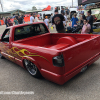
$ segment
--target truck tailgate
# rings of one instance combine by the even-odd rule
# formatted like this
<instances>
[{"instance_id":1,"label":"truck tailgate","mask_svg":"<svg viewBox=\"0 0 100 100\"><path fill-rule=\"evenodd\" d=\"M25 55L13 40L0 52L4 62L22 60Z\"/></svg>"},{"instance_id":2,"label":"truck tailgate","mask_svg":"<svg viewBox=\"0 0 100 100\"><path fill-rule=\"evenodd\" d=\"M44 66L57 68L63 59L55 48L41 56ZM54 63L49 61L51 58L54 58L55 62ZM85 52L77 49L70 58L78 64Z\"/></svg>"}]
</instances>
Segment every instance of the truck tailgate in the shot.
<instances>
[{"instance_id":1,"label":"truck tailgate","mask_svg":"<svg viewBox=\"0 0 100 100\"><path fill-rule=\"evenodd\" d=\"M89 40L84 41L79 43L67 48L62 51L64 59L65 67L65 71L66 75L68 73L70 73L76 69L82 66L83 63L87 61L91 58L98 54L99 56L100 50L100 36L98 36Z\"/></svg>"}]
</instances>

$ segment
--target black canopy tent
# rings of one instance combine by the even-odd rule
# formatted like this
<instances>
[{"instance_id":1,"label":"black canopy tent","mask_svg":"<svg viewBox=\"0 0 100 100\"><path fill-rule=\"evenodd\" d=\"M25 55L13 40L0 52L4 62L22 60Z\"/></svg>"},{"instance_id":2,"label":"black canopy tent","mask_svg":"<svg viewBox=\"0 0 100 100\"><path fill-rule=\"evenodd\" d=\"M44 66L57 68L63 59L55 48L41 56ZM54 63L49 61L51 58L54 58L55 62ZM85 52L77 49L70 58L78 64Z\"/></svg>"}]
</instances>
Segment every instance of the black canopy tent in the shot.
<instances>
[{"instance_id":1,"label":"black canopy tent","mask_svg":"<svg viewBox=\"0 0 100 100\"><path fill-rule=\"evenodd\" d=\"M100 2L100 0L78 0L78 5L85 5L91 3L93 3Z\"/></svg>"}]
</instances>

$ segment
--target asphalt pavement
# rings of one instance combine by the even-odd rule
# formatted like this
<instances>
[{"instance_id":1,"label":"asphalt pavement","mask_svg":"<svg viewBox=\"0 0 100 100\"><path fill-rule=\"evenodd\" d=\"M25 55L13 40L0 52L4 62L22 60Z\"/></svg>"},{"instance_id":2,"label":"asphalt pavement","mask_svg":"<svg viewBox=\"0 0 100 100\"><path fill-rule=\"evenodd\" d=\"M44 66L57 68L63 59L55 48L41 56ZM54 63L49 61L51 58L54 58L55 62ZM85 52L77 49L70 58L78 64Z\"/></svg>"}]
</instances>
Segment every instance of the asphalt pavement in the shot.
<instances>
[{"instance_id":1,"label":"asphalt pavement","mask_svg":"<svg viewBox=\"0 0 100 100\"><path fill-rule=\"evenodd\" d=\"M49 81L43 78L42 79L38 79L34 78L24 69L18 65L17 65L10 61L6 59L0 59L0 92L1 94L1 91L5 92L9 92L16 91L16 92L20 91L27 92L32 91L35 93L33 94L22 95L0 94L0 96L0 100L100 100L100 59L94 63L83 73L77 75L71 79L63 85L61 86L52 82ZM3 32L5 29L6 28L4 24L3 26L0 26L0 33L4 33ZM55 32L55 28L54 30L50 30L50 31Z\"/></svg>"}]
</instances>

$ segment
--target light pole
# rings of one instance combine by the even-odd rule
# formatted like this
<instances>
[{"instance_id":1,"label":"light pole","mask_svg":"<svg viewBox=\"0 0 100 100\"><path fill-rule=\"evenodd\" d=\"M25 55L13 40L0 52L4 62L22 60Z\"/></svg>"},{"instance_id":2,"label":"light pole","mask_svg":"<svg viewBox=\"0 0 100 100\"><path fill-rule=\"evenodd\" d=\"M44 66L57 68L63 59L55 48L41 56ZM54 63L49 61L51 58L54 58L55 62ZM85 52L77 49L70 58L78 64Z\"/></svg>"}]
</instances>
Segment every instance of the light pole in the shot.
<instances>
[{"instance_id":1,"label":"light pole","mask_svg":"<svg viewBox=\"0 0 100 100\"><path fill-rule=\"evenodd\" d=\"M73 0L72 1L72 8L73 6Z\"/></svg>"},{"instance_id":2,"label":"light pole","mask_svg":"<svg viewBox=\"0 0 100 100\"><path fill-rule=\"evenodd\" d=\"M1 0L0 1L2 11L3 13L3 8Z\"/></svg>"}]
</instances>

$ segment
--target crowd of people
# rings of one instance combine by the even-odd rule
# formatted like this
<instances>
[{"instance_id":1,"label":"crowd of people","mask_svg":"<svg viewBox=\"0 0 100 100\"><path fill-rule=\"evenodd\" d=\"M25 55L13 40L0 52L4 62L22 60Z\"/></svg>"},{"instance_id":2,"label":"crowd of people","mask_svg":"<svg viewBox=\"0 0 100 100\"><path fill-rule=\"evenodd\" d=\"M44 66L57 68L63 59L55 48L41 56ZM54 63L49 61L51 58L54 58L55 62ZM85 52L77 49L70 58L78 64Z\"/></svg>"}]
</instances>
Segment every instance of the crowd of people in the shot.
<instances>
[{"instance_id":1,"label":"crowd of people","mask_svg":"<svg viewBox=\"0 0 100 100\"><path fill-rule=\"evenodd\" d=\"M62 8L60 15L58 12L58 7L56 10L55 8L54 16L52 13L50 18L49 20L48 16L45 16L45 19L43 20L47 27L50 28L49 26L49 22L51 22L51 27L54 27L54 24L58 33L66 33L66 30L68 26L69 28L68 23L68 22L72 23L72 27L71 25L72 29L73 27L77 27L78 24L82 26L81 34L89 34L93 32L92 28L93 26L93 20L94 20L92 15L91 14L91 10L87 12L87 16L88 14L87 18L84 14L84 12L83 10L80 14L80 19L77 18L77 14L75 13L74 12L72 19L70 16L70 10L67 8ZM7 27L11 26L25 23L24 20L25 15L24 17L24 15L18 16L14 15L16 16L13 16L14 20L13 23L10 19L10 17L8 17L5 19L5 23L6 27ZM37 22L39 22L38 14L36 14L32 13L30 17L30 23Z\"/></svg>"},{"instance_id":2,"label":"crowd of people","mask_svg":"<svg viewBox=\"0 0 100 100\"><path fill-rule=\"evenodd\" d=\"M69 22L67 21L71 21L72 23L72 29L73 27L77 27L77 25L78 25L82 26L81 33L82 34L89 34L93 32L93 28L92 30L93 24L93 20L94 20L92 15L91 14L91 10L87 12L87 16L88 14L87 18L84 14L84 11L81 11L80 16L80 22L78 18L77 19L77 15L78 14L74 13L72 18L70 18L70 12L68 8L65 9L63 8L62 7L61 14L58 13L58 9L55 10L55 12L54 17L52 13L50 18L51 22L51 25L55 25L56 27L57 32L60 33L65 33L66 32L66 28L69 27L67 23ZM49 21L47 16L45 16L44 22L47 26L49 29Z\"/></svg>"},{"instance_id":3,"label":"crowd of people","mask_svg":"<svg viewBox=\"0 0 100 100\"><path fill-rule=\"evenodd\" d=\"M14 20L13 22L12 22L10 17L6 17L5 22L6 27L13 26L14 25L23 24L24 22L24 15L19 16L21 15L17 16L13 16Z\"/></svg>"},{"instance_id":4,"label":"crowd of people","mask_svg":"<svg viewBox=\"0 0 100 100\"><path fill-rule=\"evenodd\" d=\"M31 13L30 19L30 23L37 22L39 22L38 14L33 14Z\"/></svg>"},{"instance_id":5,"label":"crowd of people","mask_svg":"<svg viewBox=\"0 0 100 100\"><path fill-rule=\"evenodd\" d=\"M7 27L11 26L25 23L24 18L26 16L22 15L15 15L12 17L7 17L3 19L4 23L6 26ZM38 14L36 13L31 13L33 14L29 14L31 15L30 19L30 23L35 22L39 22ZM28 15L28 17L29 17L29 16Z\"/></svg>"}]
</instances>

